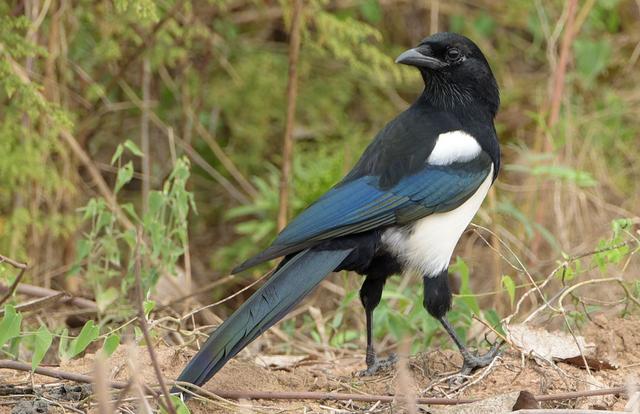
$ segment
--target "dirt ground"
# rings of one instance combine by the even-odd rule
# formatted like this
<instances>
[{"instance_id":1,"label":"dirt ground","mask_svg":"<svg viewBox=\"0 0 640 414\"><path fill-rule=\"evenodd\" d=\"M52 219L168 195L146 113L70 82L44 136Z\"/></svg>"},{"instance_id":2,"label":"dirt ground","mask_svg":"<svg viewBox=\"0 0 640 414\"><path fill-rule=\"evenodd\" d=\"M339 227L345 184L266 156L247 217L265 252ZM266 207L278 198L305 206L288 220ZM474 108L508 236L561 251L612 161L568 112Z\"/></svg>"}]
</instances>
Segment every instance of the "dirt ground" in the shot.
<instances>
[{"instance_id":1,"label":"dirt ground","mask_svg":"<svg viewBox=\"0 0 640 414\"><path fill-rule=\"evenodd\" d=\"M505 347L505 353L489 368L481 370L460 386L446 379L461 366L461 358L455 350L432 350L409 357L409 375L400 374L394 369L382 375L362 378L352 374L363 367L363 355L331 360L306 359L283 369L274 369L261 366L246 354L231 361L204 388L208 390L251 391L279 392L284 391L312 391L385 395L404 393L410 388L417 397L484 398L515 391L526 390L534 394L546 394L620 386L640 380L640 318L618 319L598 317L580 332L587 341L596 344L596 356L612 364L615 368L588 372L584 369L562 362L555 363L537 362ZM401 403L373 403L328 401L220 400L197 401L192 399L187 405L193 413L258 412L359 412L388 413L405 411ZM123 381L129 377L131 360L136 365L133 369L150 385L156 382L152 367L145 348L135 349L120 347L108 362L112 380ZM626 395L620 395L543 403L543 407L623 410L628 401ZM174 379L194 352L190 350L158 346L157 353L164 376ZM33 401L33 396L0 395L0 413L46 412L41 409L32 411L15 405L22 401ZM86 410L87 403L58 400L45 392L49 412L69 412ZM62 370L91 375L94 365L94 354L59 366ZM0 384L31 385L28 374L0 369ZM60 383L51 378L34 375L33 384ZM136 411L132 402L125 402L124 409ZM77 399L85 398L89 393L78 392ZM67 399L74 399L70 391ZM69 383L68 390L72 390L73 384Z\"/></svg>"}]
</instances>

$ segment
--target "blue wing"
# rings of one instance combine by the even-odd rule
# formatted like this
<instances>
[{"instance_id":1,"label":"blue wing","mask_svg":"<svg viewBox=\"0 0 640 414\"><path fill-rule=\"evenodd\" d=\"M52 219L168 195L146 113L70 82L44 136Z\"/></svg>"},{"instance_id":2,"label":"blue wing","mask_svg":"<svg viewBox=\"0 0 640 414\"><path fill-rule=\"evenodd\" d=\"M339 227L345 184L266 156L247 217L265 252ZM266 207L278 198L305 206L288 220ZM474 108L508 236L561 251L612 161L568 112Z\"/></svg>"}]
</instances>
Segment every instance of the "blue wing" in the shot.
<instances>
[{"instance_id":1,"label":"blue wing","mask_svg":"<svg viewBox=\"0 0 640 414\"><path fill-rule=\"evenodd\" d=\"M472 196L491 171L492 160L486 153L482 152L480 156L468 162L440 166L425 164L422 170L401 179L390 188L381 188L379 177L368 175L341 183L329 191L294 219L278 236L269 248L245 262L234 271L241 271L258 263L307 248L325 240L362 232L391 225L403 225L434 213L449 211L457 207Z\"/></svg>"}]
</instances>

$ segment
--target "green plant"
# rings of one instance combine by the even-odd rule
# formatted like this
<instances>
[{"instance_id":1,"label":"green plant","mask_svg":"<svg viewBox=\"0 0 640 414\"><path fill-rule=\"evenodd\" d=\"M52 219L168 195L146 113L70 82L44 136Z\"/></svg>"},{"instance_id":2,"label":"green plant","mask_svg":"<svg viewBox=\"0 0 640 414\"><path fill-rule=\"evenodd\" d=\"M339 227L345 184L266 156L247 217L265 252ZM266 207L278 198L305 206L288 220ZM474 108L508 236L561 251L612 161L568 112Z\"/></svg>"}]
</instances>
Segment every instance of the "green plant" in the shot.
<instances>
[{"instance_id":1,"label":"green plant","mask_svg":"<svg viewBox=\"0 0 640 414\"><path fill-rule=\"evenodd\" d=\"M79 241L77 262L71 274L83 273L84 277L92 284L98 308L101 313L114 313L118 308L125 316L132 312L131 296L129 293L135 282L135 263L138 259L142 260L142 279L145 296L154 286L161 275L176 275L178 262L184 253L188 242L187 236L188 216L190 209L195 208L193 197L186 187L190 173L188 159L179 158L161 191L150 191L145 212L139 213L132 203L122 203L120 207L132 224L127 227L107 205L103 198L92 199L82 208L83 220L89 223L89 229ZM114 193L118 194L133 178L133 161L121 162L125 149L138 158L144 155L130 140L123 144L118 146L112 159L112 164L118 164Z\"/></svg>"}]
</instances>

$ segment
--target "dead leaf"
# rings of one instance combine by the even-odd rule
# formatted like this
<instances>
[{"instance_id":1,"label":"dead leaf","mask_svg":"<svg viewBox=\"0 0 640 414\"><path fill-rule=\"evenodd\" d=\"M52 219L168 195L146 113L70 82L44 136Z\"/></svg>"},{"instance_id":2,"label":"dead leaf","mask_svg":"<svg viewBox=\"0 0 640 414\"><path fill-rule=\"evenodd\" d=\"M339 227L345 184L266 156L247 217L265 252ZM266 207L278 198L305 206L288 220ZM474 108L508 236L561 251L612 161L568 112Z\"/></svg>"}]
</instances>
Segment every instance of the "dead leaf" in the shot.
<instances>
[{"instance_id":1,"label":"dead leaf","mask_svg":"<svg viewBox=\"0 0 640 414\"><path fill-rule=\"evenodd\" d=\"M262 367L276 369L287 369L295 366L309 357L306 355L263 355L255 357L255 364Z\"/></svg>"},{"instance_id":2,"label":"dead leaf","mask_svg":"<svg viewBox=\"0 0 640 414\"><path fill-rule=\"evenodd\" d=\"M599 359L595 357L585 355L586 361L589 367L589 369L597 371L604 369L616 369L619 367L606 360ZM560 361L576 366L580 368L585 368L585 364L582 356L577 356L575 357L567 358Z\"/></svg>"},{"instance_id":3,"label":"dead leaf","mask_svg":"<svg viewBox=\"0 0 640 414\"><path fill-rule=\"evenodd\" d=\"M574 339L570 334L559 331L550 332L544 329L531 327L520 324L505 327L509 339L513 345L526 355L530 355L547 360L563 360L581 356L583 352L585 356L592 356L595 351L595 345L587 342L582 336L578 336Z\"/></svg>"},{"instance_id":4,"label":"dead leaf","mask_svg":"<svg viewBox=\"0 0 640 414\"><path fill-rule=\"evenodd\" d=\"M584 358L591 370L613 369L617 368L615 364L600 358L595 355L596 348L594 344L588 342L581 336L574 337L567 333L559 331L550 332L542 328L536 328L524 325L513 325L505 327L508 337L517 349L527 355L531 355L535 358L540 358L550 361L561 361L581 368L585 368Z\"/></svg>"},{"instance_id":5,"label":"dead leaf","mask_svg":"<svg viewBox=\"0 0 640 414\"><path fill-rule=\"evenodd\" d=\"M540 404L535 398L535 397L531 392L523 390L520 393L516 401L511 410L516 411L524 409L536 409L540 408Z\"/></svg>"}]
</instances>

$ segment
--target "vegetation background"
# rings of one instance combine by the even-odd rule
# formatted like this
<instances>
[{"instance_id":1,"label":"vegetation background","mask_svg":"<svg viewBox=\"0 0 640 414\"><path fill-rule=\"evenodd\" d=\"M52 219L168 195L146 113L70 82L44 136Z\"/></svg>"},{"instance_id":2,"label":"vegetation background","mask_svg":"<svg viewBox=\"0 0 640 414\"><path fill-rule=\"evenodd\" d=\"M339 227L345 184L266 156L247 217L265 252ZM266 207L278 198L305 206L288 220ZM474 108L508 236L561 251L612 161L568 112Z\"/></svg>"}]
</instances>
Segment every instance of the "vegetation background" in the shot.
<instances>
[{"instance_id":1,"label":"vegetation background","mask_svg":"<svg viewBox=\"0 0 640 414\"><path fill-rule=\"evenodd\" d=\"M231 313L254 288L238 291L267 273L268 265L231 278L229 269L268 244L277 232L281 167L288 159L282 147L287 114L288 58L293 2L261 0L104 0L87 2L66 0L9 0L0 3L0 253L29 265L21 281L24 285L55 289L94 301L98 311L80 312L71 305L45 304L23 315L19 307L25 296L5 297L4 327L19 325L14 334L0 335L3 356L37 363L77 357L89 346L114 348L128 336L141 340L142 332L130 324L136 314L136 274L141 276L145 313L151 318L166 317L173 330L205 331ZM487 55L501 88L502 106L496 121L505 165L485 204L457 248L452 277L458 286L453 321L471 338L474 313L500 329L498 320L512 313L522 294L551 274L551 286L606 280L572 297L567 319L551 311L548 319L558 325L580 326L593 313L615 311L617 316L631 311L628 298L640 295L637 253L640 195L640 2L628 0L542 1L312 0L302 1L301 47L297 62L298 90L293 128L292 177L286 192L286 216L292 217L342 177L377 131L420 93L422 81L416 71L393 64L395 56L430 33L447 30L470 36ZM357 296L360 278L340 273L331 277L261 345L274 352L289 352L296 341L339 352L364 349L364 317ZM376 335L386 349L409 335L415 352L434 342L450 346L422 308L417 279L406 275L388 285L384 302L376 311ZM0 281L9 287L20 273L6 263L0 265ZM534 309L542 299L530 298L521 306ZM216 307L195 313L194 309L223 300ZM606 282L611 279L624 281L624 291ZM174 331L168 342L184 343Z\"/></svg>"}]
</instances>

